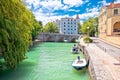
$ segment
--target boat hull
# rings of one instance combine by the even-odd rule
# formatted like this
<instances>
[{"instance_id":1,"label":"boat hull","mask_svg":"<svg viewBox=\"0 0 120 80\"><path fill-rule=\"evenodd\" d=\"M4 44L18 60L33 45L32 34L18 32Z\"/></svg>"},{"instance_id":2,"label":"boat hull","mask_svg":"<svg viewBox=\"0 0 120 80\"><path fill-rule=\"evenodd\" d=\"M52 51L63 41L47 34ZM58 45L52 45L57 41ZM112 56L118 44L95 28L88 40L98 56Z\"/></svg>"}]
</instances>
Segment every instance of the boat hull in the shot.
<instances>
[{"instance_id":1,"label":"boat hull","mask_svg":"<svg viewBox=\"0 0 120 80\"><path fill-rule=\"evenodd\" d=\"M75 68L73 69L80 70L81 70L87 66L81 67L72 66Z\"/></svg>"},{"instance_id":2,"label":"boat hull","mask_svg":"<svg viewBox=\"0 0 120 80\"><path fill-rule=\"evenodd\" d=\"M81 59L82 63L78 63L78 60L76 60L72 63L72 67L76 69L76 70L80 70L86 67L87 63L85 59Z\"/></svg>"},{"instance_id":3,"label":"boat hull","mask_svg":"<svg viewBox=\"0 0 120 80\"><path fill-rule=\"evenodd\" d=\"M74 54L78 54L79 52L79 50L77 49L73 50L72 48L71 52Z\"/></svg>"}]
</instances>

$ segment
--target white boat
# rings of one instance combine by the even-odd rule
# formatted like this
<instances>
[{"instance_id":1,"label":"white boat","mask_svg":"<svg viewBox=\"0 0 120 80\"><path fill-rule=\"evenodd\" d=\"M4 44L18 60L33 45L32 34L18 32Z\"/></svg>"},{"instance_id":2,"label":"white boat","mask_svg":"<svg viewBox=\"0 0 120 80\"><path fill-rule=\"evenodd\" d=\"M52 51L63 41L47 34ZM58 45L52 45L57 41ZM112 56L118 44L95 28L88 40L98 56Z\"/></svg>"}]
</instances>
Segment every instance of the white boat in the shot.
<instances>
[{"instance_id":1,"label":"white boat","mask_svg":"<svg viewBox=\"0 0 120 80\"><path fill-rule=\"evenodd\" d=\"M64 42L68 42L68 40L64 40Z\"/></svg>"},{"instance_id":2,"label":"white boat","mask_svg":"<svg viewBox=\"0 0 120 80\"><path fill-rule=\"evenodd\" d=\"M73 67L78 70L82 70L81 69L86 67L87 65L87 63L85 59L79 59L81 60L76 59L72 64Z\"/></svg>"},{"instance_id":3,"label":"white boat","mask_svg":"<svg viewBox=\"0 0 120 80\"><path fill-rule=\"evenodd\" d=\"M71 52L77 54L79 51L78 47L77 47L75 43L74 46L72 48Z\"/></svg>"}]
</instances>

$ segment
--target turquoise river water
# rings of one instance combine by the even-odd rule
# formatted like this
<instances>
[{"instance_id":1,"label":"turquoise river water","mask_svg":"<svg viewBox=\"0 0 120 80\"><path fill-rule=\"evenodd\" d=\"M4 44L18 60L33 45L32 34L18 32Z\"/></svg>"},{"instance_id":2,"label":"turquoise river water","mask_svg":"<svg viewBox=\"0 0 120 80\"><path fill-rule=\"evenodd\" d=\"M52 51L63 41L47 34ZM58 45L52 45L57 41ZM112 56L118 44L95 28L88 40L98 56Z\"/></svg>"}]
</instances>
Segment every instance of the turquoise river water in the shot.
<instances>
[{"instance_id":1,"label":"turquoise river water","mask_svg":"<svg viewBox=\"0 0 120 80\"><path fill-rule=\"evenodd\" d=\"M29 49L31 50L27 53L28 59L24 60L21 64L19 64L16 70L9 70L4 72L0 72L0 80L90 80L88 72L86 68L78 71L74 69L71 65L72 63L76 58L79 55L84 56L81 54L72 54L70 51L72 47L75 44L71 43L58 43L52 42L49 42L45 43L40 43L33 47L34 48Z\"/></svg>"}]
</instances>

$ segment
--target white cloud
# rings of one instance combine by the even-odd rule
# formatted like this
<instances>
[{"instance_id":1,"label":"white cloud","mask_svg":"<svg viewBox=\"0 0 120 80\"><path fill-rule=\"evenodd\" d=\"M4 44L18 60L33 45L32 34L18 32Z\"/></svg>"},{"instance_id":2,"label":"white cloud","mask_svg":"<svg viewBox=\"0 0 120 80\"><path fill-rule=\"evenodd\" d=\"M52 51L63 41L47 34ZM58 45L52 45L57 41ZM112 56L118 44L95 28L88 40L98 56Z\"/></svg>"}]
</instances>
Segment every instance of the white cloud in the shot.
<instances>
[{"instance_id":1,"label":"white cloud","mask_svg":"<svg viewBox=\"0 0 120 80\"><path fill-rule=\"evenodd\" d=\"M62 15L55 15L58 13L52 13L56 10L63 10L67 11L80 12L80 10L70 9L71 7L75 6L79 6L89 1L87 0L82 1L84 0L63 0L63 2L65 4L60 3L62 2L62 0L26 0L27 6L32 10L34 15L35 15L36 19L36 20L41 21L42 21L44 25L48 22L51 21L65 17L74 17L75 19L76 15L74 16L69 16L68 14ZM84 22L82 21L90 17L95 17L99 13L97 8L93 8L91 9L87 9L87 11L88 13L79 14L79 16L81 20L81 22ZM34 6L34 10L33 8Z\"/></svg>"},{"instance_id":2,"label":"white cloud","mask_svg":"<svg viewBox=\"0 0 120 80\"><path fill-rule=\"evenodd\" d=\"M116 0L115 3L120 3L120 0Z\"/></svg>"},{"instance_id":3,"label":"white cloud","mask_svg":"<svg viewBox=\"0 0 120 80\"><path fill-rule=\"evenodd\" d=\"M94 17L98 16L99 12L92 12L90 13L86 13L79 15L80 19L86 19L90 17Z\"/></svg>"},{"instance_id":4,"label":"white cloud","mask_svg":"<svg viewBox=\"0 0 120 80\"><path fill-rule=\"evenodd\" d=\"M62 3L61 5L61 0L43 0L45 1L41 1L40 4L41 6L49 10L53 10L51 9L56 10L62 7L63 5Z\"/></svg>"},{"instance_id":5,"label":"white cloud","mask_svg":"<svg viewBox=\"0 0 120 80\"><path fill-rule=\"evenodd\" d=\"M90 9L91 8L86 8L86 11L89 12L98 12L99 10L99 8L97 7L92 8Z\"/></svg>"},{"instance_id":6,"label":"white cloud","mask_svg":"<svg viewBox=\"0 0 120 80\"><path fill-rule=\"evenodd\" d=\"M88 12L81 14L79 14L80 21L83 22L83 20L85 20L89 18L90 17L94 17L98 16L99 12L97 11L95 12L89 12L88 14ZM75 18L76 16L77 15L72 16Z\"/></svg>"},{"instance_id":7,"label":"white cloud","mask_svg":"<svg viewBox=\"0 0 120 80\"><path fill-rule=\"evenodd\" d=\"M79 6L87 2L88 2L88 0L82 1L84 0L63 0L64 4L67 4L73 6Z\"/></svg>"},{"instance_id":8,"label":"white cloud","mask_svg":"<svg viewBox=\"0 0 120 80\"><path fill-rule=\"evenodd\" d=\"M67 15L60 16L62 15L58 16L54 16L52 12L50 17L49 14L46 14L38 12L34 12L33 14L35 15L36 19L36 20L41 21L43 22L43 26L44 25L48 22L52 21L63 18L64 17L70 17Z\"/></svg>"},{"instance_id":9,"label":"white cloud","mask_svg":"<svg viewBox=\"0 0 120 80\"><path fill-rule=\"evenodd\" d=\"M70 6L66 5L65 5L60 9L65 10L66 10L70 8Z\"/></svg>"},{"instance_id":10,"label":"white cloud","mask_svg":"<svg viewBox=\"0 0 120 80\"><path fill-rule=\"evenodd\" d=\"M80 12L80 10L70 9L68 11L76 12Z\"/></svg>"},{"instance_id":11,"label":"white cloud","mask_svg":"<svg viewBox=\"0 0 120 80\"><path fill-rule=\"evenodd\" d=\"M38 0L25 0L25 1L28 5L30 9L32 5L36 8L37 7L39 7L40 1Z\"/></svg>"}]
</instances>

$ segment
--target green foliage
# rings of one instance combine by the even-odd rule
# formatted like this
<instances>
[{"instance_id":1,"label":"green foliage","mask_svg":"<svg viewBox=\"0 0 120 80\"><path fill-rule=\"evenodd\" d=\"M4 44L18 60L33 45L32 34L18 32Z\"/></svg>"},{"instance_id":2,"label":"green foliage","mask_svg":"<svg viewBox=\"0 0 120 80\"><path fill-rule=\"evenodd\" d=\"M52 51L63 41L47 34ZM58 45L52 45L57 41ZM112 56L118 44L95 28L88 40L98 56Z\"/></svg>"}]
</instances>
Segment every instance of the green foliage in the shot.
<instances>
[{"instance_id":1,"label":"green foliage","mask_svg":"<svg viewBox=\"0 0 120 80\"><path fill-rule=\"evenodd\" d=\"M34 29L32 31L32 40L34 40L37 35L41 32L43 31L41 31L42 29L42 22L37 22L35 19L34 24Z\"/></svg>"},{"instance_id":2,"label":"green foliage","mask_svg":"<svg viewBox=\"0 0 120 80\"><path fill-rule=\"evenodd\" d=\"M92 43L94 41L88 36L84 36L83 40L84 40L85 43Z\"/></svg>"},{"instance_id":3,"label":"green foliage","mask_svg":"<svg viewBox=\"0 0 120 80\"><path fill-rule=\"evenodd\" d=\"M57 33L58 33L58 28L56 23L52 22L48 22L43 29L44 32Z\"/></svg>"},{"instance_id":4,"label":"green foliage","mask_svg":"<svg viewBox=\"0 0 120 80\"><path fill-rule=\"evenodd\" d=\"M90 18L83 23L81 30L83 33L88 34L92 36L98 31L97 28L98 22L98 18L97 17L95 18Z\"/></svg>"},{"instance_id":5,"label":"green foliage","mask_svg":"<svg viewBox=\"0 0 120 80\"><path fill-rule=\"evenodd\" d=\"M38 23L36 23L33 15L31 11L26 8L24 4L20 1L22 0L0 0L0 49L2 52L4 59L8 66L14 69L15 67L16 69L17 64L19 64L25 57L25 53L27 52L28 48L31 43L32 39L32 35L31 34L34 29L36 29L36 25L37 27Z\"/></svg>"}]
</instances>

